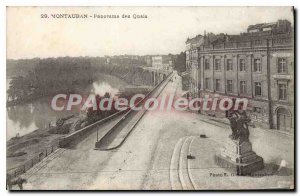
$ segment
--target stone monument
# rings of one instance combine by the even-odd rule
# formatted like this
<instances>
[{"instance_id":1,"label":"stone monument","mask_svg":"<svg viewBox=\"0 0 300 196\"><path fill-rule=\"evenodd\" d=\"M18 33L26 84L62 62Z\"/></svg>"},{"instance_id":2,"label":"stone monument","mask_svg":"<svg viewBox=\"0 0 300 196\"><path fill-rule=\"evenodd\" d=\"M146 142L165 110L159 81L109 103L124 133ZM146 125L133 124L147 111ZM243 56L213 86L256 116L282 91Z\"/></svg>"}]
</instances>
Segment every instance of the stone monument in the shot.
<instances>
[{"instance_id":1,"label":"stone monument","mask_svg":"<svg viewBox=\"0 0 300 196\"><path fill-rule=\"evenodd\" d=\"M225 146L221 150L215 157L216 164L220 166L229 170L237 175L248 175L256 171L263 169L264 165L262 157L258 156L252 149L252 145L249 139L249 134L248 123L252 120L247 116L245 111L239 112L241 111L229 111L227 118L229 119L231 128L232 129L232 133L227 140Z\"/></svg>"}]
</instances>

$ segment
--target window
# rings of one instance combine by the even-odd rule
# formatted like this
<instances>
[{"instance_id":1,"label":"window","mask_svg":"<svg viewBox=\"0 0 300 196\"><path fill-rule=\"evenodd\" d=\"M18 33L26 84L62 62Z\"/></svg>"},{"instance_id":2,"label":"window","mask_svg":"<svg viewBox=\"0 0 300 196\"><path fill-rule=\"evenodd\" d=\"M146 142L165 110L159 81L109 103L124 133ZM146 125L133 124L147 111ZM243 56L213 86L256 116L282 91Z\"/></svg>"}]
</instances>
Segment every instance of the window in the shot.
<instances>
[{"instance_id":1,"label":"window","mask_svg":"<svg viewBox=\"0 0 300 196\"><path fill-rule=\"evenodd\" d=\"M197 60L198 57L197 50L193 50L192 53L192 60Z\"/></svg>"},{"instance_id":2,"label":"window","mask_svg":"<svg viewBox=\"0 0 300 196\"><path fill-rule=\"evenodd\" d=\"M246 71L246 66L245 59L240 59L239 61L239 65L240 71Z\"/></svg>"},{"instance_id":3,"label":"window","mask_svg":"<svg viewBox=\"0 0 300 196\"><path fill-rule=\"evenodd\" d=\"M221 83L220 79L216 79L215 82L215 89L216 91L220 91L221 85Z\"/></svg>"},{"instance_id":4,"label":"window","mask_svg":"<svg viewBox=\"0 0 300 196\"><path fill-rule=\"evenodd\" d=\"M254 84L255 88L255 96L261 96L262 95L261 92L261 83L259 82L255 82L255 86Z\"/></svg>"},{"instance_id":5,"label":"window","mask_svg":"<svg viewBox=\"0 0 300 196\"><path fill-rule=\"evenodd\" d=\"M262 70L261 65L261 59L254 59L254 72L261 72L261 68Z\"/></svg>"},{"instance_id":6,"label":"window","mask_svg":"<svg viewBox=\"0 0 300 196\"><path fill-rule=\"evenodd\" d=\"M258 32L259 32L259 29L253 29L248 31L251 33Z\"/></svg>"},{"instance_id":7,"label":"window","mask_svg":"<svg viewBox=\"0 0 300 196\"><path fill-rule=\"evenodd\" d=\"M286 58L278 58L278 73L287 73L287 62Z\"/></svg>"},{"instance_id":8,"label":"window","mask_svg":"<svg viewBox=\"0 0 300 196\"><path fill-rule=\"evenodd\" d=\"M233 92L233 85L232 80L227 80L227 92L230 92L228 93Z\"/></svg>"},{"instance_id":9,"label":"window","mask_svg":"<svg viewBox=\"0 0 300 196\"><path fill-rule=\"evenodd\" d=\"M215 70L220 71L221 69L221 60L219 59L215 59Z\"/></svg>"},{"instance_id":10,"label":"window","mask_svg":"<svg viewBox=\"0 0 300 196\"><path fill-rule=\"evenodd\" d=\"M262 29L264 30L262 31L271 31L272 29L272 27L267 27Z\"/></svg>"},{"instance_id":11,"label":"window","mask_svg":"<svg viewBox=\"0 0 300 196\"><path fill-rule=\"evenodd\" d=\"M285 84L278 84L279 92L279 100L286 100L287 98L287 85Z\"/></svg>"},{"instance_id":12,"label":"window","mask_svg":"<svg viewBox=\"0 0 300 196\"><path fill-rule=\"evenodd\" d=\"M258 107L254 107L253 110L253 112L260 113L262 113L262 108Z\"/></svg>"},{"instance_id":13,"label":"window","mask_svg":"<svg viewBox=\"0 0 300 196\"><path fill-rule=\"evenodd\" d=\"M242 94L246 94L247 89L246 88L246 81L240 81L240 93Z\"/></svg>"},{"instance_id":14,"label":"window","mask_svg":"<svg viewBox=\"0 0 300 196\"><path fill-rule=\"evenodd\" d=\"M206 89L210 89L210 78L205 78L205 87Z\"/></svg>"},{"instance_id":15,"label":"window","mask_svg":"<svg viewBox=\"0 0 300 196\"><path fill-rule=\"evenodd\" d=\"M229 71L233 70L233 63L232 59L227 59L227 69L225 70Z\"/></svg>"},{"instance_id":16,"label":"window","mask_svg":"<svg viewBox=\"0 0 300 196\"><path fill-rule=\"evenodd\" d=\"M262 44L262 40L254 40L254 45L261 45Z\"/></svg>"},{"instance_id":17,"label":"window","mask_svg":"<svg viewBox=\"0 0 300 196\"><path fill-rule=\"evenodd\" d=\"M210 66L209 59L205 59L205 63L204 67L205 65L205 70L209 70L210 68Z\"/></svg>"}]
</instances>

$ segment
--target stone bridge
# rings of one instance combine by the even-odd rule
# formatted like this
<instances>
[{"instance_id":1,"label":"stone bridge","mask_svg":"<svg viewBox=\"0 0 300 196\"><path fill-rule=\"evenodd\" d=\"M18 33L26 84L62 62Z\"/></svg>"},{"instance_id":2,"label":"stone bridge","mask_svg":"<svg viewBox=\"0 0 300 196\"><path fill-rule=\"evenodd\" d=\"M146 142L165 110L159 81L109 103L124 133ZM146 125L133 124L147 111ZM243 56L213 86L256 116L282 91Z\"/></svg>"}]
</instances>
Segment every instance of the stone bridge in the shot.
<instances>
[{"instance_id":1,"label":"stone bridge","mask_svg":"<svg viewBox=\"0 0 300 196\"><path fill-rule=\"evenodd\" d=\"M152 67L143 67L141 68L145 70L146 71L148 71L151 75L151 81L154 86L158 84L162 81L167 78L167 77L172 71L173 70L159 69Z\"/></svg>"}]
</instances>

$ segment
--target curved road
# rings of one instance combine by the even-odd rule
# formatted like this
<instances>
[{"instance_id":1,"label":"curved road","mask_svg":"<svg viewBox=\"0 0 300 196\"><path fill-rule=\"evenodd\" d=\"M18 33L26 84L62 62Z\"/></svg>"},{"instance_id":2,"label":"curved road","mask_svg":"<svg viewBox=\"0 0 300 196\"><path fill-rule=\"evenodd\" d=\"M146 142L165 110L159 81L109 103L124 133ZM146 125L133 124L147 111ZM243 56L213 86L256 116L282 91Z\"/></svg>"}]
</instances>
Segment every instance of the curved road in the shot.
<instances>
[{"instance_id":1,"label":"curved road","mask_svg":"<svg viewBox=\"0 0 300 196\"><path fill-rule=\"evenodd\" d=\"M230 132L230 128L223 125L217 126L201 119L204 117L185 111L172 111L148 111L143 117L132 131L121 147L111 151L104 151L94 150L94 146L96 139L96 132L90 135L71 149L62 149L57 156L53 156L52 160L44 161L43 165L28 178L28 183L24 184L24 189L53 190L74 190L79 189L98 190L103 189L107 190L114 189L129 190L127 189L144 190L153 190L168 189L166 190L185 188L181 185L175 183L180 183L179 175L171 171L173 169L178 169L178 167L170 167L179 157L171 157L179 153L173 153L174 149L181 138L189 136L198 136L201 134L205 134L209 137L219 140L226 139ZM278 146L275 150L270 143L274 142L279 137L271 133L257 130L256 132L252 132L252 139L253 147L258 154L265 154L264 158L266 162L273 159L272 154L277 154L281 152L285 149L291 149L293 144L290 140L280 137L281 142L277 142ZM173 81L169 82L159 97L160 98L166 95L175 96L180 96L182 92L181 82L181 78L175 75ZM267 147L261 148L261 140L265 141ZM186 178L184 169L180 174L182 179ZM283 157L290 161L291 157Z\"/></svg>"},{"instance_id":2,"label":"curved road","mask_svg":"<svg viewBox=\"0 0 300 196\"><path fill-rule=\"evenodd\" d=\"M156 175L152 167L153 163L156 159L157 144L159 140L164 133L164 130L167 125L168 121L161 120L169 115L165 112L155 111L148 111L143 117L127 139L121 147L113 151L104 151L94 150L94 146L96 139L96 132L91 134L71 149L67 149L62 152L56 157L34 173L28 179L28 183L24 184L24 189L88 189L147 189L149 176L147 175ZM174 94L176 87L180 83L178 75L177 79L167 85L159 97L161 97L165 94ZM169 174L168 176L169 160L168 160L165 168L159 168L158 172L167 172L166 179L168 182ZM162 186L169 190L170 186L169 182ZM172 147L169 152L172 154Z\"/></svg>"}]
</instances>

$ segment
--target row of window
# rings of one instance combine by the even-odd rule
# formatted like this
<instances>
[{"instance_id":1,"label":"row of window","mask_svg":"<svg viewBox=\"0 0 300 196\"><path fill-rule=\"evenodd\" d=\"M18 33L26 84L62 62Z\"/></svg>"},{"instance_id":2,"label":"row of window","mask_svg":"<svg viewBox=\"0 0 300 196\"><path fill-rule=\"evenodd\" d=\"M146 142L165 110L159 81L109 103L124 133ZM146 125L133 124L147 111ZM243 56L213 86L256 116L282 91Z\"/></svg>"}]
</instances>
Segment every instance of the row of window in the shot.
<instances>
[{"instance_id":1,"label":"row of window","mask_svg":"<svg viewBox=\"0 0 300 196\"><path fill-rule=\"evenodd\" d=\"M278 96L279 100L286 100L287 98L287 84L278 84ZM254 90L255 96L262 96L262 86L261 82L254 82ZM242 94L247 94L247 82L245 81L240 81L239 84L239 93ZM233 80L227 80L226 83L226 89L227 93L233 93ZM221 80L219 79L215 79L215 85L214 90L217 91L221 91ZM209 78L205 78L205 83L204 85L205 89L211 89L211 85L210 83L211 79Z\"/></svg>"},{"instance_id":2,"label":"row of window","mask_svg":"<svg viewBox=\"0 0 300 196\"><path fill-rule=\"evenodd\" d=\"M278 58L277 65L277 69L278 73L287 73L287 59L285 58ZM253 62L253 71L256 72L261 72L262 70L262 66L261 59L259 58L255 58ZM242 71L246 71L247 68L245 59L239 59L239 71L244 72ZM233 60L231 59L227 59L226 62L226 71L232 71L233 69ZM217 71L221 71L221 59L215 59L214 62L214 69ZM205 70L209 70L210 68L210 61L209 59L205 59L204 64L204 68Z\"/></svg>"}]
</instances>

